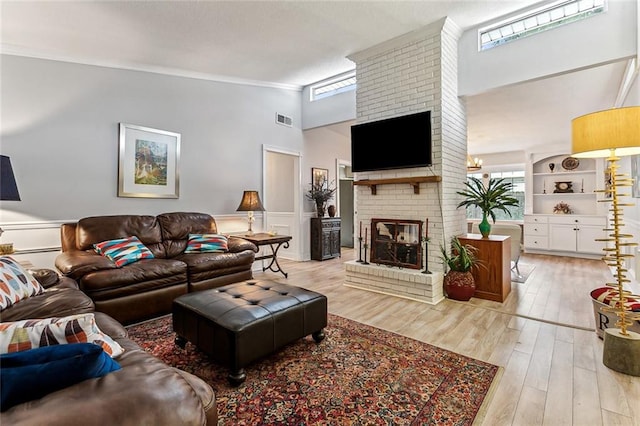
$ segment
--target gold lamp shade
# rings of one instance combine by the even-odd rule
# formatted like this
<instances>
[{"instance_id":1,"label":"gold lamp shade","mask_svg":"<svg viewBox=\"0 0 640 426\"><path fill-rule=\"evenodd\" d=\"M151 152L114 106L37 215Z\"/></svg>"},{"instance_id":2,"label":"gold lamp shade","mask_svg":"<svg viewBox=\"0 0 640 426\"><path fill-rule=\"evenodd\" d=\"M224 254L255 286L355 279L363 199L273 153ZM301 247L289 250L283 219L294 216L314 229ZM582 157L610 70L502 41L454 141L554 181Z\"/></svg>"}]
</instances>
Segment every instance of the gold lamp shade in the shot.
<instances>
[{"instance_id":1,"label":"gold lamp shade","mask_svg":"<svg viewBox=\"0 0 640 426\"><path fill-rule=\"evenodd\" d=\"M615 149L615 155L622 156L640 154L640 106L616 108L583 115L572 120L572 156L583 158L595 158L608 157L611 153L611 149Z\"/></svg>"}]
</instances>

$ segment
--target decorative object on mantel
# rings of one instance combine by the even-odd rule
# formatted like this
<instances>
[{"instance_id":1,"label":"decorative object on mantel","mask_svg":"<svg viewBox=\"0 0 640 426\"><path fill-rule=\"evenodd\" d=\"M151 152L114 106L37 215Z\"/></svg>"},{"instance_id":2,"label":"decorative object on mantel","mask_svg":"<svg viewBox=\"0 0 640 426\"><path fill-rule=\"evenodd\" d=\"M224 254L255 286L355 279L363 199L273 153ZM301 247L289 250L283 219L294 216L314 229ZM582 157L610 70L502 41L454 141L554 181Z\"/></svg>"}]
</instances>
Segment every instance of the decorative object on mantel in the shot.
<instances>
[{"instance_id":1,"label":"decorative object on mantel","mask_svg":"<svg viewBox=\"0 0 640 426\"><path fill-rule=\"evenodd\" d=\"M640 320L640 313L631 311L629 301L634 295L623 286L630 281L626 278L625 258L632 258L633 254L623 254L623 248L637 246L636 242L622 242L623 239L633 238L632 234L621 234L623 211L621 207L635 205L631 203L621 203L618 197L630 195L618 191L618 187L633 187L633 180L625 173L617 173L619 156L640 154L640 106L634 106L600 111L578 117L572 120L572 152L575 157L588 158L607 157L608 165L607 171L611 179L611 186L604 191L612 197L601 201L612 203L610 219L612 226L607 229L610 237L599 241L613 242L614 248L604 247L605 254L603 258L609 267L615 268L614 277L617 281L606 285L616 288L618 294L613 307L602 308L616 314L618 318L615 327L607 328L604 333L603 364L616 371L634 376L640 376L640 333L627 330L634 320Z\"/></svg>"},{"instance_id":2,"label":"decorative object on mantel","mask_svg":"<svg viewBox=\"0 0 640 426\"><path fill-rule=\"evenodd\" d=\"M21 201L17 186L17 184L9 156L0 155L0 200L5 201ZM12 254L14 252L13 243L0 244L0 255ZM0 227L0 238L3 233L3 231Z\"/></svg>"},{"instance_id":3,"label":"decorative object on mantel","mask_svg":"<svg viewBox=\"0 0 640 426\"><path fill-rule=\"evenodd\" d=\"M554 182L555 188L553 192L556 193L572 193L574 192L572 188L572 182L568 181L557 181L559 182Z\"/></svg>"},{"instance_id":4,"label":"decorative object on mantel","mask_svg":"<svg viewBox=\"0 0 640 426\"><path fill-rule=\"evenodd\" d=\"M573 211L568 204L562 201L560 202L554 206L553 211L554 214L573 214Z\"/></svg>"},{"instance_id":5,"label":"decorative object on mantel","mask_svg":"<svg viewBox=\"0 0 640 426\"><path fill-rule=\"evenodd\" d=\"M473 172L481 170L483 161L480 159L476 157L472 159L470 155L468 153L467 158L467 172Z\"/></svg>"},{"instance_id":6,"label":"decorative object on mantel","mask_svg":"<svg viewBox=\"0 0 640 426\"><path fill-rule=\"evenodd\" d=\"M314 181L310 184L310 188L306 194L307 199L314 201L316 205L317 217L322 218L325 214L326 206L327 202L333 198L337 188L331 188L327 181L323 179L316 180L314 175Z\"/></svg>"},{"instance_id":7,"label":"decorative object on mantel","mask_svg":"<svg viewBox=\"0 0 640 426\"><path fill-rule=\"evenodd\" d=\"M473 206L481 209L483 216L482 222L478 225L483 238L488 238L492 227L488 221L488 215L492 218L494 224L496 220L495 210L500 210L511 216L511 213L508 207L520 205L517 199L509 195L512 190L512 183L506 181L502 178L491 178L486 188L481 179L473 177L469 177L465 183L466 189L456 193L465 197L466 199L459 203L457 208Z\"/></svg>"},{"instance_id":8,"label":"decorative object on mantel","mask_svg":"<svg viewBox=\"0 0 640 426\"><path fill-rule=\"evenodd\" d=\"M265 211L260 199L258 191L252 190L247 190L249 191L244 191L242 199L240 204L237 209L237 211L247 211L248 216L247 218L249 227L246 236L253 236L252 224L255 220L253 211Z\"/></svg>"},{"instance_id":9,"label":"decorative object on mantel","mask_svg":"<svg viewBox=\"0 0 640 426\"><path fill-rule=\"evenodd\" d=\"M564 169L568 171L574 170L578 167L580 163L578 159L573 157L568 157L563 160L561 164Z\"/></svg>"},{"instance_id":10,"label":"decorative object on mantel","mask_svg":"<svg viewBox=\"0 0 640 426\"><path fill-rule=\"evenodd\" d=\"M552 174L555 168L555 163L551 162L553 163L549 163L549 165L548 165L551 172Z\"/></svg>"},{"instance_id":11,"label":"decorative object on mantel","mask_svg":"<svg viewBox=\"0 0 640 426\"><path fill-rule=\"evenodd\" d=\"M474 278L471 272L472 268L477 267L481 264L476 256L477 248L468 244L464 246L459 239L454 236L451 240L450 255L444 247L441 247L442 259L446 269L448 267L449 271L445 273L443 282L446 293L450 299L461 301L469 301L473 296L476 288Z\"/></svg>"}]
</instances>

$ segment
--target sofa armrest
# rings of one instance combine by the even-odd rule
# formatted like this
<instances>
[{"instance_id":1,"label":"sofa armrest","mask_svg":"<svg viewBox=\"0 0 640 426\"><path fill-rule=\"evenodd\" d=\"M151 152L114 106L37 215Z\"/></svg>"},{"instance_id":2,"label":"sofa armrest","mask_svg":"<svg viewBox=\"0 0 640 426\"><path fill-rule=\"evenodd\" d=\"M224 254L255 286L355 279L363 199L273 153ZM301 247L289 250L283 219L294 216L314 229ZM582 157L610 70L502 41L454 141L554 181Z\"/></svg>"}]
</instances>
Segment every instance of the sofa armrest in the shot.
<instances>
[{"instance_id":1,"label":"sofa armrest","mask_svg":"<svg viewBox=\"0 0 640 426\"><path fill-rule=\"evenodd\" d=\"M113 269L117 269L116 265L110 260L100 255L86 251L71 251L67 252L64 252L57 256L55 260L55 266L63 275L73 279L78 280L88 273L101 270Z\"/></svg>"},{"instance_id":2,"label":"sofa armrest","mask_svg":"<svg viewBox=\"0 0 640 426\"><path fill-rule=\"evenodd\" d=\"M60 277L59 273L51 269L45 268L38 268L34 269L29 269L29 271L32 275L45 289L54 288L67 288L78 289L79 287L76 281L70 278L61 276Z\"/></svg>"},{"instance_id":3,"label":"sofa armrest","mask_svg":"<svg viewBox=\"0 0 640 426\"><path fill-rule=\"evenodd\" d=\"M253 250L256 254L259 250L257 246L251 242L243 238L236 236L230 236L228 239L228 248L229 252L233 253L237 253L246 250Z\"/></svg>"}]
</instances>

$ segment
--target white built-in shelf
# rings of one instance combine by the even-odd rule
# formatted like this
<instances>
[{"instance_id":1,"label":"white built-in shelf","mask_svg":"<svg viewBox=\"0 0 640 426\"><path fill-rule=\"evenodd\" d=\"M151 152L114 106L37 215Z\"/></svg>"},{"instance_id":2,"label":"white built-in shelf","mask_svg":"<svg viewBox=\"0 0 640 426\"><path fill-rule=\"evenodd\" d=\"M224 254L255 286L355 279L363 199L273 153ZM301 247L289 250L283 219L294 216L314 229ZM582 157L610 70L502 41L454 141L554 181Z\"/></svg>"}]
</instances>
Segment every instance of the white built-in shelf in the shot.
<instances>
[{"instance_id":1,"label":"white built-in shelf","mask_svg":"<svg viewBox=\"0 0 640 426\"><path fill-rule=\"evenodd\" d=\"M595 174L597 170L577 170L573 171L569 171L549 172L541 172L533 173L534 176L564 176L580 174Z\"/></svg>"},{"instance_id":2,"label":"white built-in shelf","mask_svg":"<svg viewBox=\"0 0 640 426\"><path fill-rule=\"evenodd\" d=\"M537 196L586 196L595 197L597 194L594 192L587 192L583 193L579 192L567 193L555 193L551 192L549 193L537 193L532 195Z\"/></svg>"}]
</instances>

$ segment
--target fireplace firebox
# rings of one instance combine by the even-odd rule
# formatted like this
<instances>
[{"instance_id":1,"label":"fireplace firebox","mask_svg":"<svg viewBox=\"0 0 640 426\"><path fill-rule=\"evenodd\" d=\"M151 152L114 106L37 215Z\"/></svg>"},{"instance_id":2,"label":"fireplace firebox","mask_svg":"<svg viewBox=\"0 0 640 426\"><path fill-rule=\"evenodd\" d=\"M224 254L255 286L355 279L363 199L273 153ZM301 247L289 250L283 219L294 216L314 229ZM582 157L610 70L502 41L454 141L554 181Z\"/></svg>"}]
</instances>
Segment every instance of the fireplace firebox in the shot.
<instances>
[{"instance_id":1,"label":"fireplace firebox","mask_svg":"<svg viewBox=\"0 0 640 426\"><path fill-rule=\"evenodd\" d=\"M415 269L421 269L422 265L422 244L421 240L422 232L422 222L418 220L386 219L372 219L371 224L372 234L370 259L371 263Z\"/></svg>"}]
</instances>

